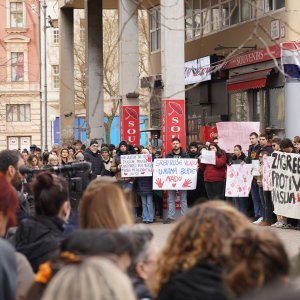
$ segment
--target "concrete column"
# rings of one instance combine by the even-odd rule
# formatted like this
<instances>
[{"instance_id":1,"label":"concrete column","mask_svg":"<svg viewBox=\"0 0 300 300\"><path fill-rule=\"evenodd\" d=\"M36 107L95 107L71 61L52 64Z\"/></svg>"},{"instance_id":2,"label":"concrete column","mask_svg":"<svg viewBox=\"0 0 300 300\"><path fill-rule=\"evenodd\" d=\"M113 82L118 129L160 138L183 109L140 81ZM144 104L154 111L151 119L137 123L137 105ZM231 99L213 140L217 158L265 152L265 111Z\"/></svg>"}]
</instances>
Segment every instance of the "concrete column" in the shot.
<instances>
[{"instance_id":1,"label":"concrete column","mask_svg":"<svg viewBox=\"0 0 300 300\"><path fill-rule=\"evenodd\" d=\"M102 144L104 136L104 102L103 79L103 33L102 10L102 1L96 0L84 0L85 10L85 40L86 62L86 98L87 120L89 132L88 139L98 139Z\"/></svg>"},{"instance_id":2,"label":"concrete column","mask_svg":"<svg viewBox=\"0 0 300 300\"><path fill-rule=\"evenodd\" d=\"M59 68L60 66L60 138L62 145L68 145L73 142L74 136L75 114L75 105L74 101L75 97L74 78L74 26L73 9L61 8L60 11L59 21L60 37L59 59L60 63Z\"/></svg>"},{"instance_id":3,"label":"concrete column","mask_svg":"<svg viewBox=\"0 0 300 300\"><path fill-rule=\"evenodd\" d=\"M184 109L185 105L184 63L185 59L184 54L185 30L184 21L184 0L161 0L161 53L162 79L164 88L163 92L162 107L163 112L162 121L163 144L164 152L170 151L171 145L171 137L177 137L181 140L181 144L184 149L186 138L185 119L185 113ZM175 105L172 101L171 105L169 100L177 100ZM179 110L173 110L171 109L178 106Z\"/></svg>"},{"instance_id":4,"label":"concrete column","mask_svg":"<svg viewBox=\"0 0 300 300\"><path fill-rule=\"evenodd\" d=\"M118 0L119 8L119 92L122 98L121 119L121 138L129 141L133 144L139 144L140 135L139 122L139 108L138 110L139 102L138 96L139 88L139 55L138 32L138 1L126 0ZM133 118L134 115L137 118Z\"/></svg>"},{"instance_id":5,"label":"concrete column","mask_svg":"<svg viewBox=\"0 0 300 300\"><path fill-rule=\"evenodd\" d=\"M293 139L295 135L296 136L299 135L300 129L299 117L300 107L299 94L300 96L300 82L295 80L290 79L286 79L285 88L285 136L288 138Z\"/></svg>"}]
</instances>

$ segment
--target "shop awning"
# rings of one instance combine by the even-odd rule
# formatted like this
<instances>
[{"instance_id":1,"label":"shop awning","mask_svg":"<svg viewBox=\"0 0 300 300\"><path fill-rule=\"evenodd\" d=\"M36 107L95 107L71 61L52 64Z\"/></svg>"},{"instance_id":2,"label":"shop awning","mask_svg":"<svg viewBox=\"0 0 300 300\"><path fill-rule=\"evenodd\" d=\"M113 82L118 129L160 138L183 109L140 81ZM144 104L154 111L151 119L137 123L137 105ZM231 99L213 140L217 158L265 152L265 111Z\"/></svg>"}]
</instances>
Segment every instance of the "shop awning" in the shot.
<instances>
[{"instance_id":1,"label":"shop awning","mask_svg":"<svg viewBox=\"0 0 300 300\"><path fill-rule=\"evenodd\" d=\"M262 88L266 86L268 76L270 75L273 69L272 68L240 75L234 76L227 80L227 91L230 92L241 91L251 89L257 89Z\"/></svg>"}]
</instances>

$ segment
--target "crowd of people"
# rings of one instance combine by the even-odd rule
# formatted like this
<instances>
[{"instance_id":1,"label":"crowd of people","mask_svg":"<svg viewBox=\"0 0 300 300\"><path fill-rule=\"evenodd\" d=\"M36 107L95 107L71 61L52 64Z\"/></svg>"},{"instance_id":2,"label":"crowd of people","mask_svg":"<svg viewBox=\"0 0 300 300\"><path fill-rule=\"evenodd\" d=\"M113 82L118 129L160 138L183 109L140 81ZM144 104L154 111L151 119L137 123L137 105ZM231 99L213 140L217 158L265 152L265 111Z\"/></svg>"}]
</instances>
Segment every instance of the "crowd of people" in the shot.
<instances>
[{"instance_id":1,"label":"crowd of people","mask_svg":"<svg viewBox=\"0 0 300 300\"><path fill-rule=\"evenodd\" d=\"M152 160L162 158L161 152L148 147L144 148L122 141L117 149L112 145L100 145L93 139L87 149L79 140L71 147L60 147L55 144L49 152L43 152L33 144L28 151L2 150L0 154L0 300L23 299L105 300L124 299L217 299L254 299L273 293L279 286L286 300L299 298L300 292L297 288L298 279L292 278L292 274L300 275L300 266L290 262L284 246L275 233L260 226L271 226L285 228L297 228L298 221L273 214L271 193L261 190L262 174L255 174L249 197L237 198L225 198L226 169L228 165L249 163L257 158L262 165L262 157L276 151L300 153L300 138L296 136L294 141L275 138L269 143L266 135L251 133L249 152L245 153L240 145L235 145L232 153L228 154L219 147L217 138L211 143L203 144L192 142L185 152L178 138L172 138L172 150L167 154L166 158L190 158L199 161L196 190L156 191L152 189L152 177L121 177L121 155L152 154ZM175 202L179 198L181 206L181 219L174 224L162 250L155 242L150 226L136 224L141 216L141 222L148 224L163 218L163 196L167 197L168 211L164 223L174 223L176 215ZM72 201L72 183L52 167L88 162L90 169L79 174L83 189ZM215 165L201 163L201 153L203 149L216 152L216 161Z\"/></svg>"}]
</instances>

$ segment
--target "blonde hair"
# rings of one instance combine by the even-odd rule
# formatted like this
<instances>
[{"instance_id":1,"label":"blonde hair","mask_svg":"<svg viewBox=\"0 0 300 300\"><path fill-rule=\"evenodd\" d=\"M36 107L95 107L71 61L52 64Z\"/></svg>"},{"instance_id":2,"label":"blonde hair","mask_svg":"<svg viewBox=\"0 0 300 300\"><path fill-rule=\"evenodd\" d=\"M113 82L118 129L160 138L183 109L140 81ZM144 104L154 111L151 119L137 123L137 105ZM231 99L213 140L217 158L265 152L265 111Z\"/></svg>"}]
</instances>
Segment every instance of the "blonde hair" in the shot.
<instances>
[{"instance_id":1,"label":"blonde hair","mask_svg":"<svg viewBox=\"0 0 300 300\"><path fill-rule=\"evenodd\" d=\"M129 201L126 201L125 196L120 187L113 183L97 179L92 181L86 189L80 202L80 227L86 229L98 228L111 229L117 229L125 224L132 225L133 223L133 217L130 209L130 205Z\"/></svg>"},{"instance_id":2,"label":"blonde hair","mask_svg":"<svg viewBox=\"0 0 300 300\"><path fill-rule=\"evenodd\" d=\"M157 296L162 286L167 283L172 275L179 271L187 271L193 267L196 263L202 260L212 264L222 266L226 260L225 251L225 245L236 232L251 225L247 218L231 206L222 201L209 201L193 208L180 220L171 232L157 264L157 270L153 277L152 286L153 295Z\"/></svg>"},{"instance_id":3,"label":"blonde hair","mask_svg":"<svg viewBox=\"0 0 300 300\"><path fill-rule=\"evenodd\" d=\"M67 265L60 270L53 278L48 285L43 295L42 300L57 300L61 299L66 300L122 300L134 300L135 298L131 283L128 277L116 266L105 258L93 257L82 260L82 262L78 262Z\"/></svg>"},{"instance_id":4,"label":"blonde hair","mask_svg":"<svg viewBox=\"0 0 300 300\"><path fill-rule=\"evenodd\" d=\"M55 155L51 154L50 153L48 160L48 162L53 161L59 161L59 157Z\"/></svg>"}]
</instances>

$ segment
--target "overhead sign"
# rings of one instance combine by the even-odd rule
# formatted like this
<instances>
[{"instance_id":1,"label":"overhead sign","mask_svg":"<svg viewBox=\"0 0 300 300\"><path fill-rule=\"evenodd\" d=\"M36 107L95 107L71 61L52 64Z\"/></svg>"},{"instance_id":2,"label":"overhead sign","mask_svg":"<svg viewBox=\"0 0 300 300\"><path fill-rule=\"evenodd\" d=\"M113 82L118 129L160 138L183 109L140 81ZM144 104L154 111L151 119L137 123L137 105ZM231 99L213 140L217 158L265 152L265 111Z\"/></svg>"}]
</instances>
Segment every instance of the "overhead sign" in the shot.
<instances>
[{"instance_id":1,"label":"overhead sign","mask_svg":"<svg viewBox=\"0 0 300 300\"><path fill-rule=\"evenodd\" d=\"M211 80L211 75L210 56L206 56L198 59L186 62L185 62L184 66L185 78L185 85L193 84L205 81Z\"/></svg>"}]
</instances>

